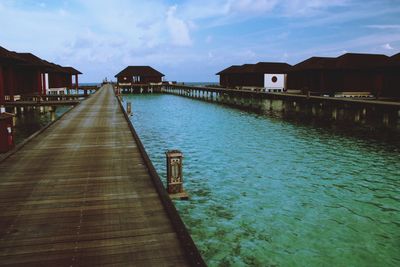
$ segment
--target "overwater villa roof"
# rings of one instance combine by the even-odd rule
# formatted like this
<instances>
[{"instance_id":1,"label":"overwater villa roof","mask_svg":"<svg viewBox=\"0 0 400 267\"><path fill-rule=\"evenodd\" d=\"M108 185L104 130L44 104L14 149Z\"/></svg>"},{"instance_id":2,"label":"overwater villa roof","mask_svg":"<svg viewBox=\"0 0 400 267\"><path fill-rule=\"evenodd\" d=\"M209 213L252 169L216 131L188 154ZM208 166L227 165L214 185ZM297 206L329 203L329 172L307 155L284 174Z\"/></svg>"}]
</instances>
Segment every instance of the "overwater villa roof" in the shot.
<instances>
[{"instance_id":1,"label":"overwater villa roof","mask_svg":"<svg viewBox=\"0 0 400 267\"><path fill-rule=\"evenodd\" d=\"M25 60L20 57L19 57L17 53L13 51L10 51L0 46L0 60L3 61L17 61L22 62Z\"/></svg>"},{"instance_id":2,"label":"overwater villa roof","mask_svg":"<svg viewBox=\"0 0 400 267\"><path fill-rule=\"evenodd\" d=\"M161 77L166 76L153 68L149 66L128 66L123 70L114 76L117 77L137 76L146 77L152 77L157 76Z\"/></svg>"},{"instance_id":3,"label":"overwater villa roof","mask_svg":"<svg viewBox=\"0 0 400 267\"><path fill-rule=\"evenodd\" d=\"M80 74L82 74L80 71L72 67L68 66L66 67L62 67L64 70L73 75Z\"/></svg>"},{"instance_id":4,"label":"overwater villa roof","mask_svg":"<svg viewBox=\"0 0 400 267\"><path fill-rule=\"evenodd\" d=\"M244 64L240 66L236 65L231 66L215 74L218 75L232 73L239 73L237 74L244 73L286 73L291 67L292 66L286 63L276 62L260 62L256 64Z\"/></svg>"},{"instance_id":5,"label":"overwater villa roof","mask_svg":"<svg viewBox=\"0 0 400 267\"><path fill-rule=\"evenodd\" d=\"M351 53L347 53L337 57L336 67L339 69L365 69L381 67L386 65L388 61L389 57L385 55L379 54L369 54Z\"/></svg>"},{"instance_id":6,"label":"overwater villa roof","mask_svg":"<svg viewBox=\"0 0 400 267\"><path fill-rule=\"evenodd\" d=\"M241 73L253 73L255 70L255 64L244 64L238 69L237 70Z\"/></svg>"},{"instance_id":7,"label":"overwater villa roof","mask_svg":"<svg viewBox=\"0 0 400 267\"><path fill-rule=\"evenodd\" d=\"M70 73L61 66L57 64L43 60L45 63L51 65L51 68L48 68L49 73L50 72L57 73Z\"/></svg>"},{"instance_id":8,"label":"overwater villa roof","mask_svg":"<svg viewBox=\"0 0 400 267\"><path fill-rule=\"evenodd\" d=\"M239 68L241 68L241 66L237 65L233 65L215 74L218 75L232 73L236 73Z\"/></svg>"},{"instance_id":9,"label":"overwater villa roof","mask_svg":"<svg viewBox=\"0 0 400 267\"><path fill-rule=\"evenodd\" d=\"M292 66L286 63L278 62L260 62L256 64L255 63L254 71L258 73L284 73L288 72L291 68Z\"/></svg>"},{"instance_id":10,"label":"overwater villa roof","mask_svg":"<svg viewBox=\"0 0 400 267\"><path fill-rule=\"evenodd\" d=\"M400 67L400 53L398 53L392 56L388 59L388 66L391 67Z\"/></svg>"},{"instance_id":11,"label":"overwater villa roof","mask_svg":"<svg viewBox=\"0 0 400 267\"><path fill-rule=\"evenodd\" d=\"M297 64L292 67L292 70L298 71L299 70L312 70L331 69L335 69L336 67L336 63L337 59L336 58L328 57L311 57Z\"/></svg>"},{"instance_id":12,"label":"overwater villa roof","mask_svg":"<svg viewBox=\"0 0 400 267\"><path fill-rule=\"evenodd\" d=\"M25 60L26 61L20 64L22 66L37 67L49 69L52 69L52 65L48 62L45 61L34 55L30 53L17 53L18 56Z\"/></svg>"}]
</instances>

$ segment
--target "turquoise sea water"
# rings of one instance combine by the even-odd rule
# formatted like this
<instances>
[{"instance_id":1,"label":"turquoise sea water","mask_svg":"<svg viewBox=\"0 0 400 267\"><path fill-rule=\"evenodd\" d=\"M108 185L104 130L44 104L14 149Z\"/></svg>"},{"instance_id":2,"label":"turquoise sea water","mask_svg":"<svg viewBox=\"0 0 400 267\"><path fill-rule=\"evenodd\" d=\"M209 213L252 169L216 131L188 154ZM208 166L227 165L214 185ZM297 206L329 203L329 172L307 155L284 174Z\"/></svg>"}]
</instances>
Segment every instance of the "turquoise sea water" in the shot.
<instances>
[{"instance_id":1,"label":"turquoise sea water","mask_svg":"<svg viewBox=\"0 0 400 267\"><path fill-rule=\"evenodd\" d=\"M391 142L354 137L350 128L347 135L342 129L338 134L334 129L290 122L268 115L255 114L210 103L169 95L135 95L123 97L132 102L133 115L132 120L139 135L160 176L165 178L165 150L170 149L180 149L184 154L184 170L185 188L191 196L190 201L176 201L176 205L195 242L209 266L400 266L400 147L397 141Z\"/></svg>"}]
</instances>

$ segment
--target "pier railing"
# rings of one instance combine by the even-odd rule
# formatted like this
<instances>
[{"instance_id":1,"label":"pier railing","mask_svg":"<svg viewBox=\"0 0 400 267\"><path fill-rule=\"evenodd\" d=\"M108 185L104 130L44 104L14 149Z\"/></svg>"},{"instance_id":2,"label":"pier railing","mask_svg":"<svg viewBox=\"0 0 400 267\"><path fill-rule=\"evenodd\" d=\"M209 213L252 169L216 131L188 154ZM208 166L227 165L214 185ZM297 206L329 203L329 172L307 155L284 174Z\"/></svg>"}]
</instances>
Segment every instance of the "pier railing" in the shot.
<instances>
[{"instance_id":1,"label":"pier railing","mask_svg":"<svg viewBox=\"0 0 400 267\"><path fill-rule=\"evenodd\" d=\"M333 120L351 120L362 123L366 121L372 121L377 122L385 126L391 125L400 128L400 101L385 99L377 99L369 97L356 98L348 97L333 97L314 95L310 93L306 95L283 92L265 92L254 90L243 90L212 87L200 87L175 84L164 85L161 91L168 94L173 94L186 97L233 106L260 111L273 111L303 113L307 113L311 115Z\"/></svg>"}]
</instances>

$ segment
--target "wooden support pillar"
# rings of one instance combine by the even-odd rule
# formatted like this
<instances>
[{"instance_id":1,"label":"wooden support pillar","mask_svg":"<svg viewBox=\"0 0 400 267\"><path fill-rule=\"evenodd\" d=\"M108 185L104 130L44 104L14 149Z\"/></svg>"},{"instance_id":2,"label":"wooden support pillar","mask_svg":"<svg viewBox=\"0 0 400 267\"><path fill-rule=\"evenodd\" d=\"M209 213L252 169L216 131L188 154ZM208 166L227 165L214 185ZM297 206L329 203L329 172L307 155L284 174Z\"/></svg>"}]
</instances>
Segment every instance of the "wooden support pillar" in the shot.
<instances>
[{"instance_id":1,"label":"wooden support pillar","mask_svg":"<svg viewBox=\"0 0 400 267\"><path fill-rule=\"evenodd\" d=\"M4 81L3 72L3 68L0 64L0 105L4 104L5 100L4 95Z\"/></svg>"},{"instance_id":2,"label":"wooden support pillar","mask_svg":"<svg viewBox=\"0 0 400 267\"><path fill-rule=\"evenodd\" d=\"M14 98L16 86L16 82L15 71L14 69L10 69L10 83L9 88L10 100L13 101L14 101Z\"/></svg>"},{"instance_id":3,"label":"wooden support pillar","mask_svg":"<svg viewBox=\"0 0 400 267\"><path fill-rule=\"evenodd\" d=\"M41 73L38 69L37 74L37 81L38 91L38 95L41 96L42 94L42 82Z\"/></svg>"},{"instance_id":4,"label":"wooden support pillar","mask_svg":"<svg viewBox=\"0 0 400 267\"><path fill-rule=\"evenodd\" d=\"M335 107L332 111L332 118L333 120L337 120L337 110Z\"/></svg>"},{"instance_id":5,"label":"wooden support pillar","mask_svg":"<svg viewBox=\"0 0 400 267\"><path fill-rule=\"evenodd\" d=\"M360 110L356 110L354 116L354 122L358 123L359 122L360 122L361 115L360 112L361 114Z\"/></svg>"},{"instance_id":6,"label":"wooden support pillar","mask_svg":"<svg viewBox=\"0 0 400 267\"><path fill-rule=\"evenodd\" d=\"M75 85L76 93L78 94L79 83L78 82L78 74L75 74Z\"/></svg>"},{"instance_id":7,"label":"wooden support pillar","mask_svg":"<svg viewBox=\"0 0 400 267\"><path fill-rule=\"evenodd\" d=\"M46 86L45 73L43 73L41 74L42 82L42 91L41 95L45 95L46 93Z\"/></svg>"},{"instance_id":8,"label":"wooden support pillar","mask_svg":"<svg viewBox=\"0 0 400 267\"><path fill-rule=\"evenodd\" d=\"M385 126L388 126L389 124L389 114L388 113L384 113L383 116L383 120L382 121Z\"/></svg>"},{"instance_id":9,"label":"wooden support pillar","mask_svg":"<svg viewBox=\"0 0 400 267\"><path fill-rule=\"evenodd\" d=\"M287 91L287 74L284 74L284 87L283 91Z\"/></svg>"},{"instance_id":10,"label":"wooden support pillar","mask_svg":"<svg viewBox=\"0 0 400 267\"><path fill-rule=\"evenodd\" d=\"M315 105L312 105L311 112L314 117L317 113Z\"/></svg>"}]
</instances>

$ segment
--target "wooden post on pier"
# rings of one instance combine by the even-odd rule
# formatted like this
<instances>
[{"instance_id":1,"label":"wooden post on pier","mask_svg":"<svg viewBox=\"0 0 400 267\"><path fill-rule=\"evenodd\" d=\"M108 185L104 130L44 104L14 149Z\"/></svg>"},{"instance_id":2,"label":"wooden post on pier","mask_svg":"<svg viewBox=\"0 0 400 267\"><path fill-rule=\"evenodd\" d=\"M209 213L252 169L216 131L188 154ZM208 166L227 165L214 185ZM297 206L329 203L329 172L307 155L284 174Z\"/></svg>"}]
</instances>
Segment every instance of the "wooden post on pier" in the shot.
<instances>
[{"instance_id":1,"label":"wooden post on pier","mask_svg":"<svg viewBox=\"0 0 400 267\"><path fill-rule=\"evenodd\" d=\"M132 115L131 104L131 102L127 102L127 113L128 115Z\"/></svg>"},{"instance_id":2,"label":"wooden post on pier","mask_svg":"<svg viewBox=\"0 0 400 267\"><path fill-rule=\"evenodd\" d=\"M170 150L166 152L167 168L167 191L172 199L177 199L186 200L189 198L188 194L184 191L183 186L182 164L183 158L183 154L178 150Z\"/></svg>"}]
</instances>

